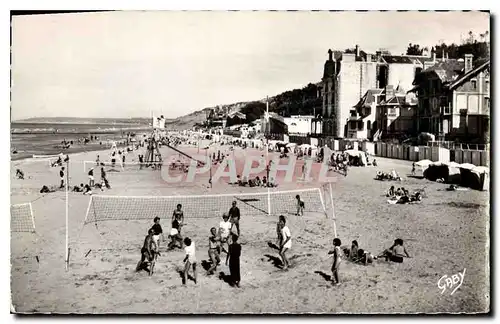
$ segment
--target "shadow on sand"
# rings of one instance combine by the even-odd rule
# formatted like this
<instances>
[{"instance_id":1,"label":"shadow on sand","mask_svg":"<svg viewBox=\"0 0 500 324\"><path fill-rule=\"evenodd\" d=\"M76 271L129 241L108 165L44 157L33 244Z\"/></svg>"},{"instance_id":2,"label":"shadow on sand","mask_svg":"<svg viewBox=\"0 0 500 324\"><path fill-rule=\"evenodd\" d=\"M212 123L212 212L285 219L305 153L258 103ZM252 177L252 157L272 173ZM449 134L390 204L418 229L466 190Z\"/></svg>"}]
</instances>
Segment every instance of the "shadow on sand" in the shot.
<instances>
[{"instance_id":1,"label":"shadow on sand","mask_svg":"<svg viewBox=\"0 0 500 324\"><path fill-rule=\"evenodd\" d=\"M272 262L275 267L281 269L282 269L283 265L283 264L280 258L277 257L269 254L265 254L264 256L268 258L268 261Z\"/></svg>"},{"instance_id":2,"label":"shadow on sand","mask_svg":"<svg viewBox=\"0 0 500 324\"><path fill-rule=\"evenodd\" d=\"M319 274L322 278L323 276L323 279L327 281L331 281L332 280L331 276L327 274L322 271L316 271L313 273Z\"/></svg>"},{"instance_id":3,"label":"shadow on sand","mask_svg":"<svg viewBox=\"0 0 500 324\"><path fill-rule=\"evenodd\" d=\"M275 244L269 241L268 244L269 247L271 248L279 251L279 247Z\"/></svg>"},{"instance_id":4,"label":"shadow on sand","mask_svg":"<svg viewBox=\"0 0 500 324\"><path fill-rule=\"evenodd\" d=\"M177 271L180 277L181 277L182 283L183 284L187 284L184 281L184 275L183 277L184 271L185 270L178 269ZM196 283L195 279L189 274L188 275L188 280L190 280Z\"/></svg>"},{"instance_id":5,"label":"shadow on sand","mask_svg":"<svg viewBox=\"0 0 500 324\"><path fill-rule=\"evenodd\" d=\"M219 279L222 280L230 286L233 287L235 287L235 285L232 280L231 276L228 274L224 274L226 273L222 272L223 271L219 272Z\"/></svg>"}]
</instances>

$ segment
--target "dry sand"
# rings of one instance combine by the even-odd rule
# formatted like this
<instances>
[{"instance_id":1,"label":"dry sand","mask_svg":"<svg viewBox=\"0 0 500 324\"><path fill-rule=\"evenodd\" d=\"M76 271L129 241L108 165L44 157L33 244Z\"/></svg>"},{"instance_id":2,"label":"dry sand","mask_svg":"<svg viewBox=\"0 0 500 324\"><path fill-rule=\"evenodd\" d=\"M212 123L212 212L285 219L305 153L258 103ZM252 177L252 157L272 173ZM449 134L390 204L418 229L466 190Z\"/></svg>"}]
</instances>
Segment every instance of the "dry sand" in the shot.
<instances>
[{"instance_id":1,"label":"dry sand","mask_svg":"<svg viewBox=\"0 0 500 324\"><path fill-rule=\"evenodd\" d=\"M331 208L327 208L328 219L323 214L306 212L303 218L288 216L294 243L289 256L293 266L285 273L276 267L277 251L270 248L267 242L275 239L276 216L242 216L241 288L233 288L216 276L207 276L204 271L199 271L197 284L191 281L183 288L178 270L182 267L183 251L162 252L157 263L155 274L150 278L146 272L134 273L145 234L152 221L116 221L82 226L90 197L75 193L69 193L69 233L71 252L70 270L65 271L65 193L59 192L42 195L37 193L43 184L57 184L59 168L48 168L48 162L15 161L11 165L12 171L21 166L28 178L24 180L14 179L15 171L11 173L11 203L32 202L37 230L37 239L28 234L13 233L11 241L12 304L17 312L97 313L373 313L485 312L489 310L489 256L487 251L489 226L489 193L475 191L451 192L443 191L447 185L405 177L411 168L410 162L378 158L379 167L351 168L347 177L335 173L336 181L332 184L338 236L346 246L355 238L363 249L377 253L390 246L396 237L404 238L406 248L413 257L400 264L388 263L379 260L368 266L357 265L344 260L340 269L341 286L333 287L328 281L332 260L326 253L332 248L333 225ZM220 182L209 190L207 175L194 184L166 185L155 171L107 173L113 189L103 194L140 196L232 193L237 191L254 192L262 189L238 188ZM389 171L394 168L405 178L401 185L410 190L424 188L428 196L420 205L388 205L383 194L392 183L373 180L376 170ZM182 231L196 242L198 261L207 260L208 229L219 224L219 215L186 215L187 226ZM81 160L94 161L97 153L103 159L106 153L90 152L71 156L70 173L72 185L88 181ZM452 296L449 290L442 294L436 283L442 276L456 274L466 268L464 283ZM307 184L281 185L280 190L302 187L320 187L319 183ZM162 221L164 231L168 231L171 211L167 210ZM244 153L238 149L234 156L240 169ZM161 148L163 156L175 154L171 149ZM137 160L135 152L127 156L127 161ZM40 264L31 256L40 255ZM193 148L185 148L193 154L197 151ZM263 154L256 150L248 150L253 154ZM218 271L229 271L224 265Z\"/></svg>"}]
</instances>

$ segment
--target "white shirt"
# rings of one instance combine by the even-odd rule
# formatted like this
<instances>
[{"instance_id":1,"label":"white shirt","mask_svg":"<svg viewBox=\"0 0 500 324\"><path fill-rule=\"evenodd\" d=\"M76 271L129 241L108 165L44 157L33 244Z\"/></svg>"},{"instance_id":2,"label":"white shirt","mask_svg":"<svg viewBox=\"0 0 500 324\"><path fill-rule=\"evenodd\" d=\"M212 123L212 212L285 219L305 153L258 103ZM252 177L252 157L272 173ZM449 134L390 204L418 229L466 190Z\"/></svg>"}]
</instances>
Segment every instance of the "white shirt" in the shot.
<instances>
[{"instance_id":1,"label":"white shirt","mask_svg":"<svg viewBox=\"0 0 500 324\"><path fill-rule=\"evenodd\" d=\"M232 224L230 221L221 221L219 227L221 231L221 237L227 238L229 236L230 232L230 231Z\"/></svg>"},{"instance_id":2,"label":"white shirt","mask_svg":"<svg viewBox=\"0 0 500 324\"><path fill-rule=\"evenodd\" d=\"M190 263L194 263L196 262L195 249L195 243L193 242L191 242L191 245L184 248L187 256L188 256L188 260Z\"/></svg>"},{"instance_id":3,"label":"white shirt","mask_svg":"<svg viewBox=\"0 0 500 324\"><path fill-rule=\"evenodd\" d=\"M290 239L284 246L284 248L286 248L290 249L292 245L291 239L291 233L288 227L286 226L285 225L282 229L283 242L288 238L290 238Z\"/></svg>"}]
</instances>

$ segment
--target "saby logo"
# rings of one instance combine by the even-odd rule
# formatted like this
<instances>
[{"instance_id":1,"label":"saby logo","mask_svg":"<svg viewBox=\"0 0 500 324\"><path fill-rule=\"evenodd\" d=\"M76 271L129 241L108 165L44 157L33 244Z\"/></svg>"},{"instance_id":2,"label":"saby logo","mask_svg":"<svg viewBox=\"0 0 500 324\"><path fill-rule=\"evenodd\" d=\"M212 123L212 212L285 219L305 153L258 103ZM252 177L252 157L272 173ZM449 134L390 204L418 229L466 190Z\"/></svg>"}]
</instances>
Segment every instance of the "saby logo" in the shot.
<instances>
[{"instance_id":1,"label":"saby logo","mask_svg":"<svg viewBox=\"0 0 500 324\"><path fill-rule=\"evenodd\" d=\"M464 278L466 270L464 267L463 273L459 272L458 274L454 274L451 276L445 275L440 278L438 282L438 288L442 290L441 294L443 294L447 289L451 289L455 287L451 293L450 295L453 295L459 287L460 288L463 283Z\"/></svg>"}]
</instances>

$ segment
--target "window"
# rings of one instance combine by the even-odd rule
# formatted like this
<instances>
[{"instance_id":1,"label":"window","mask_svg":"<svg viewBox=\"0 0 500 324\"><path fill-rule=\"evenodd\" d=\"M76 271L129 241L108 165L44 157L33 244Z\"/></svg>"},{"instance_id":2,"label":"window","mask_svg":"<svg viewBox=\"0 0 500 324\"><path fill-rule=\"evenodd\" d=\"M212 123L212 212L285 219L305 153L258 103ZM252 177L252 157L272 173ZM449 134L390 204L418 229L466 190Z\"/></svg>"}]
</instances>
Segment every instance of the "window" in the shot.
<instances>
[{"instance_id":1,"label":"window","mask_svg":"<svg viewBox=\"0 0 500 324\"><path fill-rule=\"evenodd\" d=\"M485 82L485 92L487 96L489 96L490 84L489 79L486 79Z\"/></svg>"},{"instance_id":2,"label":"window","mask_svg":"<svg viewBox=\"0 0 500 324\"><path fill-rule=\"evenodd\" d=\"M359 131L363 130L363 121L358 121L358 130L361 130Z\"/></svg>"},{"instance_id":3,"label":"window","mask_svg":"<svg viewBox=\"0 0 500 324\"><path fill-rule=\"evenodd\" d=\"M473 90L476 90L477 88L477 80L473 79L472 81L471 79L471 85Z\"/></svg>"},{"instance_id":4,"label":"window","mask_svg":"<svg viewBox=\"0 0 500 324\"><path fill-rule=\"evenodd\" d=\"M371 128L371 121L368 120L367 123L367 130L370 130Z\"/></svg>"}]
</instances>

